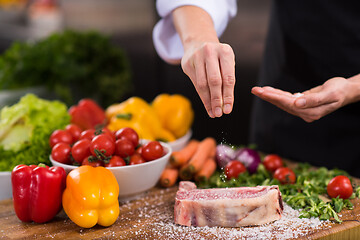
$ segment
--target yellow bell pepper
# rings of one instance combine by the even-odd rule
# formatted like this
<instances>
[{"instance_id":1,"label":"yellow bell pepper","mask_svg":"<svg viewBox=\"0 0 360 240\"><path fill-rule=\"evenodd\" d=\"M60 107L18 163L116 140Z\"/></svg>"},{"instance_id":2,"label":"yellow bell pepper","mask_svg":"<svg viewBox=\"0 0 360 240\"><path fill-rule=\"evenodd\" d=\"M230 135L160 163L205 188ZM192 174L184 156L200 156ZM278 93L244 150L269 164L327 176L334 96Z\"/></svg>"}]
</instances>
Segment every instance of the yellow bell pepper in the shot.
<instances>
[{"instance_id":1,"label":"yellow bell pepper","mask_svg":"<svg viewBox=\"0 0 360 240\"><path fill-rule=\"evenodd\" d=\"M144 100L138 97L132 97L121 103L117 104L113 104L106 109L106 115L109 121L108 127L111 131L115 131L124 127L130 127L134 129L139 135L140 139L157 140L161 140L167 142L173 141L177 138L169 131L162 127L161 123L153 108Z\"/></svg>"},{"instance_id":2,"label":"yellow bell pepper","mask_svg":"<svg viewBox=\"0 0 360 240\"><path fill-rule=\"evenodd\" d=\"M161 122L163 127L168 130L175 135L176 138L179 138L185 135L190 128L193 122L194 117L194 113L192 108L191 103L187 98L179 94L170 95L168 94L160 94L153 100L152 105Z\"/></svg>"},{"instance_id":3,"label":"yellow bell pepper","mask_svg":"<svg viewBox=\"0 0 360 240\"><path fill-rule=\"evenodd\" d=\"M66 181L66 187L62 199L64 211L74 223L81 227L90 228L98 224L106 227L112 225L117 219L120 213L118 200L119 188L116 178L111 171L103 167L95 167L84 165L72 170L68 175Z\"/></svg>"}]
</instances>

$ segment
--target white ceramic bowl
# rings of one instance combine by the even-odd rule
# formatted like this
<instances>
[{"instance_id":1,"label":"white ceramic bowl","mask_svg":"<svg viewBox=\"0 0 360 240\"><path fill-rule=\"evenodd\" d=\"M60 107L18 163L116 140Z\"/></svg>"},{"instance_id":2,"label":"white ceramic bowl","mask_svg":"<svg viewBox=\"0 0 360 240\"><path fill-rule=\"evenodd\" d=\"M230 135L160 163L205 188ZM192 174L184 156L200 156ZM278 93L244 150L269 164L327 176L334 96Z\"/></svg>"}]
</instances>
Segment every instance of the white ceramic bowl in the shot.
<instances>
[{"instance_id":1,"label":"white ceramic bowl","mask_svg":"<svg viewBox=\"0 0 360 240\"><path fill-rule=\"evenodd\" d=\"M107 167L115 176L119 185L119 199L124 200L129 200L135 198L138 194L143 192L155 186L159 179L170 157L172 150L169 144L164 143L160 142L163 147L166 154L162 157L158 159L148 162L135 165L130 165L118 167ZM59 166L64 168L67 173L78 167L74 166L60 163L52 160L50 155L50 160L54 166ZM141 140L140 143L143 144L147 142L147 140Z\"/></svg>"},{"instance_id":2,"label":"white ceramic bowl","mask_svg":"<svg viewBox=\"0 0 360 240\"><path fill-rule=\"evenodd\" d=\"M9 171L3 171L5 172L0 172L0 200L8 199L12 198L12 193L11 176L11 172Z\"/></svg>"},{"instance_id":3,"label":"white ceramic bowl","mask_svg":"<svg viewBox=\"0 0 360 240\"><path fill-rule=\"evenodd\" d=\"M174 141L168 143L172 149L172 151L178 151L186 146L186 145L190 139L192 135L192 131L190 128L189 130L185 135L178 139Z\"/></svg>"}]
</instances>

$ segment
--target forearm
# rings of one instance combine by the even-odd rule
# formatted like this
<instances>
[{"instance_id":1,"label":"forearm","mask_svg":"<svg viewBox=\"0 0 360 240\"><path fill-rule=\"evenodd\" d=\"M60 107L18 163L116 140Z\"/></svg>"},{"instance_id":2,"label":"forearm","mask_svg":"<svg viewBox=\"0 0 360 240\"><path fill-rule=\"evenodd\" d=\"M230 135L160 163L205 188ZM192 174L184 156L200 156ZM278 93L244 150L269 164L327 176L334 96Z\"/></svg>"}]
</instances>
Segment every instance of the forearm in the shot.
<instances>
[{"instance_id":1,"label":"forearm","mask_svg":"<svg viewBox=\"0 0 360 240\"><path fill-rule=\"evenodd\" d=\"M348 78L348 82L349 80L351 85L348 96L347 103L351 103L360 101L360 74L358 74L352 77Z\"/></svg>"},{"instance_id":2,"label":"forearm","mask_svg":"<svg viewBox=\"0 0 360 240\"><path fill-rule=\"evenodd\" d=\"M183 44L185 52L193 43L209 42L213 42L217 43L219 42L214 26L214 24L209 14L201 8L194 6L183 6L174 10L172 14L174 24L177 31Z\"/></svg>"}]
</instances>

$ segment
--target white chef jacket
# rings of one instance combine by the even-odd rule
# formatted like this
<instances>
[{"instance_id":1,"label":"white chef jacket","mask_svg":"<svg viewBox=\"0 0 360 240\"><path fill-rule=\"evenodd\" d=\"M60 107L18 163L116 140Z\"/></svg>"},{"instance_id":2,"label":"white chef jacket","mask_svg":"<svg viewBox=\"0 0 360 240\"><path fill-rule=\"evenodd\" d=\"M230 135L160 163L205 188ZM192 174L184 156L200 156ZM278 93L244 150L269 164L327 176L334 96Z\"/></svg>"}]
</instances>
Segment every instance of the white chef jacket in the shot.
<instances>
[{"instance_id":1,"label":"white chef jacket","mask_svg":"<svg viewBox=\"0 0 360 240\"><path fill-rule=\"evenodd\" d=\"M154 46L159 56L164 60L168 62L173 62L181 59L183 55L184 51L180 38L175 29L172 18L171 12L178 7L186 5L191 5L200 7L210 14L212 19L218 36L221 36L231 18L235 16L237 12L237 5L236 0L156 0L156 8L161 19L155 26L153 30L153 38Z\"/></svg>"}]
</instances>

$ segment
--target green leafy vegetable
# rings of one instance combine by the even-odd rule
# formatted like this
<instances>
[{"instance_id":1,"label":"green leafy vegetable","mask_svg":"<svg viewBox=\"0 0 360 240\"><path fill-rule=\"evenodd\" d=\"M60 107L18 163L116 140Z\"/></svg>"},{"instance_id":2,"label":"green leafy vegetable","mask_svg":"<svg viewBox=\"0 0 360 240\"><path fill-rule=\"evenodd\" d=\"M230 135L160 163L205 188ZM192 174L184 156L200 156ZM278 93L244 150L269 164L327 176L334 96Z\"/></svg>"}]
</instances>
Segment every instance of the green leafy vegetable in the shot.
<instances>
[{"instance_id":1,"label":"green leafy vegetable","mask_svg":"<svg viewBox=\"0 0 360 240\"><path fill-rule=\"evenodd\" d=\"M33 86L46 85L49 90L53 91L70 106L82 98L87 97L95 99L105 107L120 100L132 90L131 74L128 60L121 48L117 47L111 43L109 38L98 33L94 32L88 32L82 33L68 30L61 33L57 33L35 43L29 43L15 42L0 58L0 89L18 89Z\"/></svg>"},{"instance_id":2,"label":"green leafy vegetable","mask_svg":"<svg viewBox=\"0 0 360 240\"><path fill-rule=\"evenodd\" d=\"M355 197L360 198L360 186L358 186L355 191Z\"/></svg>"},{"instance_id":3,"label":"green leafy vegetable","mask_svg":"<svg viewBox=\"0 0 360 240\"><path fill-rule=\"evenodd\" d=\"M295 209L301 209L299 218L306 218L317 217L322 220L327 220L332 219L337 222L341 222L337 214L343 209L353 209L353 204L347 199L334 198L325 202L324 197L327 193L326 189L327 185L332 178L339 175L344 175L350 177L345 171L337 169L329 170L324 167L313 169L310 165L305 163L306 164L299 164L294 170L298 179L295 184L289 184L281 185L278 180L272 178L270 174L261 163L259 166L256 173L251 175L247 172L240 174L238 178L236 179L227 180L224 172L219 170L206 181L201 182L198 186L202 188L225 187L256 186L261 185L278 185L284 201L290 206ZM353 197L359 197L360 193L360 187L358 187Z\"/></svg>"},{"instance_id":4,"label":"green leafy vegetable","mask_svg":"<svg viewBox=\"0 0 360 240\"><path fill-rule=\"evenodd\" d=\"M50 164L49 157L51 150L49 144L49 138L51 134L55 129L63 128L70 122L70 116L68 115L66 105L58 101L49 101L41 99L32 94L28 94L20 99L20 101L12 106L3 108L0 113L0 171L11 171L13 167L19 164L36 164L41 163Z\"/></svg>"}]
</instances>

